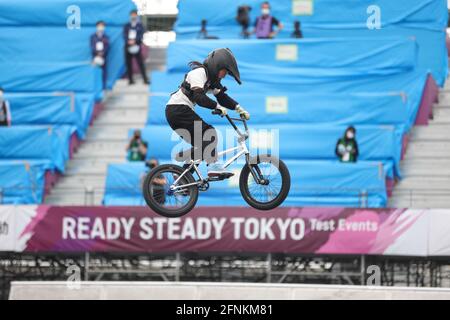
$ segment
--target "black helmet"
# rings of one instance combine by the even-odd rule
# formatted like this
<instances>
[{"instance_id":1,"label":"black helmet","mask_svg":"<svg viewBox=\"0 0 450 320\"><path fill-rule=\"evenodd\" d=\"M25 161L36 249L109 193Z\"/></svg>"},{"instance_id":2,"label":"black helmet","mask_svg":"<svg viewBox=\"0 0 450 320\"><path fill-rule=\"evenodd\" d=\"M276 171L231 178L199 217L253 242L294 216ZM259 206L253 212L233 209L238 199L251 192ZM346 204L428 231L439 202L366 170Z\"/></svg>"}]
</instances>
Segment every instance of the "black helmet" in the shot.
<instances>
[{"instance_id":1,"label":"black helmet","mask_svg":"<svg viewBox=\"0 0 450 320\"><path fill-rule=\"evenodd\" d=\"M218 78L218 74L221 69L226 69L234 78L240 85L241 83L240 74L236 60L233 54L230 49L226 48L220 48L222 49L217 49L213 51L208 55L203 64L204 64L208 71L209 76L212 81L216 81Z\"/></svg>"}]
</instances>

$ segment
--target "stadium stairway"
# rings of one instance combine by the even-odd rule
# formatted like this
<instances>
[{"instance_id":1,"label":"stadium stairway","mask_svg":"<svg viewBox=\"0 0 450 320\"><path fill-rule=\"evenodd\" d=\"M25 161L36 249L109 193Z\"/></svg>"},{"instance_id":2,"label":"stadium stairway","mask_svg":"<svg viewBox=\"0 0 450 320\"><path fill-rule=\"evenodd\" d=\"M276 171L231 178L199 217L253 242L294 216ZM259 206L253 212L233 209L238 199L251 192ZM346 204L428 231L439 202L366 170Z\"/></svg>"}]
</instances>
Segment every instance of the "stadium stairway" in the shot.
<instances>
[{"instance_id":1,"label":"stadium stairway","mask_svg":"<svg viewBox=\"0 0 450 320\"><path fill-rule=\"evenodd\" d=\"M399 182L394 190L389 206L401 208L409 207L420 208L446 208L450 207L450 103L450 81L447 81L445 87L440 90L439 97L439 103L434 106L433 118L428 126L417 126L413 128L409 145L404 159L401 164L404 179Z\"/></svg>"},{"instance_id":2,"label":"stadium stairway","mask_svg":"<svg viewBox=\"0 0 450 320\"><path fill-rule=\"evenodd\" d=\"M100 205L103 197L105 179L108 164L125 162L128 131L132 128L144 127L146 121L148 104L148 86L142 84L142 80L136 77L136 85L130 87L127 80L119 80L112 91L107 94L103 111L88 130L86 139L68 164L66 173L59 181L46 199L46 204L61 205Z\"/></svg>"}]
</instances>

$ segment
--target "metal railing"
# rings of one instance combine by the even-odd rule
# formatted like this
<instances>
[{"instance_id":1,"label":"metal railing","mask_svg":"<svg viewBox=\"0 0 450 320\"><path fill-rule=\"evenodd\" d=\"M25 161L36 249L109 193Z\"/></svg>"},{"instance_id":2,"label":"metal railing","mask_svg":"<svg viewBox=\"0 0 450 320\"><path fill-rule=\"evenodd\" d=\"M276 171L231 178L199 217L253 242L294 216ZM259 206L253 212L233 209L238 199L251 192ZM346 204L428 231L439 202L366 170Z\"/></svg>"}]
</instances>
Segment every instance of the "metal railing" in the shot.
<instances>
[{"instance_id":1,"label":"metal railing","mask_svg":"<svg viewBox=\"0 0 450 320\"><path fill-rule=\"evenodd\" d=\"M308 198L308 203L312 206L322 206L325 204L323 200L332 197L337 197L358 199L357 203L350 201L352 207L368 208L372 202L377 197L386 197L387 201L386 207L421 208L439 208L446 207L447 199L450 207L450 187L447 189L405 189L391 190L376 188L366 188L362 189L348 188L342 188L292 187L290 193L291 197L299 196ZM84 205L88 206L102 203L105 191L105 187L84 186L83 185L71 188L59 189L74 197L73 205ZM41 199L38 199L41 193L45 199L50 193L50 189L46 188L41 189L37 186L0 188L0 204L9 204L7 198L12 194L19 197L21 193L25 193L29 192L35 202L23 204L38 204ZM128 194L132 197L141 197L141 186L134 187L108 187L107 191L109 195L119 194L124 195ZM211 186L216 192L220 192L225 199L229 196L237 196L239 192L236 188ZM395 197L391 198L387 195L394 191ZM431 204L434 200L435 205ZM344 200L342 205L345 206Z\"/></svg>"}]
</instances>

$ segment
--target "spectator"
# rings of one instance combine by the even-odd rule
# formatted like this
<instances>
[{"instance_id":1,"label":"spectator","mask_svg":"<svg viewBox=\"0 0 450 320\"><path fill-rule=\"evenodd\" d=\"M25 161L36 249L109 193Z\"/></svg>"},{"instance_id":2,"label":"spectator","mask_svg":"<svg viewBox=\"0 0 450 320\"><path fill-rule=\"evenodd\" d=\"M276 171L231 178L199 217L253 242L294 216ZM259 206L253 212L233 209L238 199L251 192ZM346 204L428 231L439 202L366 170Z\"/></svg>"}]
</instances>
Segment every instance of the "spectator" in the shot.
<instances>
[{"instance_id":1,"label":"spectator","mask_svg":"<svg viewBox=\"0 0 450 320\"><path fill-rule=\"evenodd\" d=\"M90 37L92 55L94 64L102 68L103 74L103 88L106 89L107 79L107 65L106 61L109 48L109 37L105 33L105 23L102 21L98 21L96 25L96 32Z\"/></svg>"},{"instance_id":2,"label":"spectator","mask_svg":"<svg viewBox=\"0 0 450 320\"><path fill-rule=\"evenodd\" d=\"M341 162L348 163L356 163L359 155L358 145L356 139L356 129L351 126L346 130L344 137L338 140L335 152Z\"/></svg>"},{"instance_id":3,"label":"spectator","mask_svg":"<svg viewBox=\"0 0 450 320\"><path fill-rule=\"evenodd\" d=\"M270 11L270 6L269 2L264 2L261 6L261 16L258 17L255 23L255 28L253 32L256 33L256 37L259 39L270 39L274 38L277 34L279 32L283 29L283 24L275 17L271 16ZM274 30L274 26L277 26L278 30Z\"/></svg>"},{"instance_id":4,"label":"spectator","mask_svg":"<svg viewBox=\"0 0 450 320\"><path fill-rule=\"evenodd\" d=\"M201 29L199 33L197 38L200 39L206 39L210 40L214 39L218 39L218 37L214 36L212 36L208 35L207 26L207 20L203 19L201 22Z\"/></svg>"},{"instance_id":5,"label":"spectator","mask_svg":"<svg viewBox=\"0 0 450 320\"><path fill-rule=\"evenodd\" d=\"M294 30L291 36L293 38L303 38L302 30L301 29L301 25L300 21L295 21L294 24Z\"/></svg>"},{"instance_id":6,"label":"spectator","mask_svg":"<svg viewBox=\"0 0 450 320\"><path fill-rule=\"evenodd\" d=\"M242 26L242 30L241 34L245 39L249 38L250 34L249 30L248 29L250 25L250 18L249 14L252 8L251 7L246 5L238 6L238 10L236 20L238 24Z\"/></svg>"},{"instance_id":7,"label":"spectator","mask_svg":"<svg viewBox=\"0 0 450 320\"><path fill-rule=\"evenodd\" d=\"M128 160L133 162L138 161L145 161L148 149L148 145L141 137L141 131L139 130L135 130L133 137L129 143L128 148L127 146L128 156Z\"/></svg>"},{"instance_id":8,"label":"spectator","mask_svg":"<svg viewBox=\"0 0 450 320\"><path fill-rule=\"evenodd\" d=\"M136 10L132 10L130 14L130 22L125 25L124 28L123 34L125 42L125 52L127 71L129 82L130 85L134 84L132 62L134 58L137 62L145 84L149 84L148 78L146 72L143 59L141 46L142 44L144 32L144 27L140 21Z\"/></svg>"},{"instance_id":9,"label":"spectator","mask_svg":"<svg viewBox=\"0 0 450 320\"><path fill-rule=\"evenodd\" d=\"M8 101L4 99L4 92L2 88L0 86L0 126L11 126L11 116L9 103Z\"/></svg>"}]
</instances>

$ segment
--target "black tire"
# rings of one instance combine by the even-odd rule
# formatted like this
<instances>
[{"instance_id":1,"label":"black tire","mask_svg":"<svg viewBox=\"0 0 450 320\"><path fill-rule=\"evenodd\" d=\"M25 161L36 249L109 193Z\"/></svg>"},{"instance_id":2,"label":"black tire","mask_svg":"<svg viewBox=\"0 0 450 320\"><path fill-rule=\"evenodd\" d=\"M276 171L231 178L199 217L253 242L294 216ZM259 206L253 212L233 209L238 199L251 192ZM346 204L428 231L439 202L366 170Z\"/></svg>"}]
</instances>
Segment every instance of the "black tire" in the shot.
<instances>
[{"instance_id":1,"label":"black tire","mask_svg":"<svg viewBox=\"0 0 450 320\"><path fill-rule=\"evenodd\" d=\"M259 165L263 163L270 164L277 168L281 177L281 186L277 196L269 201L265 202L258 200L254 197L249 189L249 181L255 183L253 177L247 164L243 168L240 175L240 180L239 184L241 193L245 201L253 208L266 211L276 208L282 204L289 194L291 182L290 174L288 169L284 162L276 158L269 155L261 155L257 157L250 159L250 165ZM262 187L261 185L257 185Z\"/></svg>"},{"instance_id":2,"label":"black tire","mask_svg":"<svg viewBox=\"0 0 450 320\"><path fill-rule=\"evenodd\" d=\"M185 170L177 165L168 164L166 165L161 165L149 172L144 181L143 186L143 192L144 198L148 206L154 211L160 215L169 218L177 218L185 215L191 211L195 206L197 202L199 194L198 186L193 186L186 188L186 192L188 192L190 198L185 205L179 208L168 208L161 204L152 194L153 179L160 177L165 173L181 175ZM182 179L182 184L194 183L195 180L191 173L187 172ZM161 200L161 194L158 194L157 198ZM168 195L164 195L165 200Z\"/></svg>"}]
</instances>

